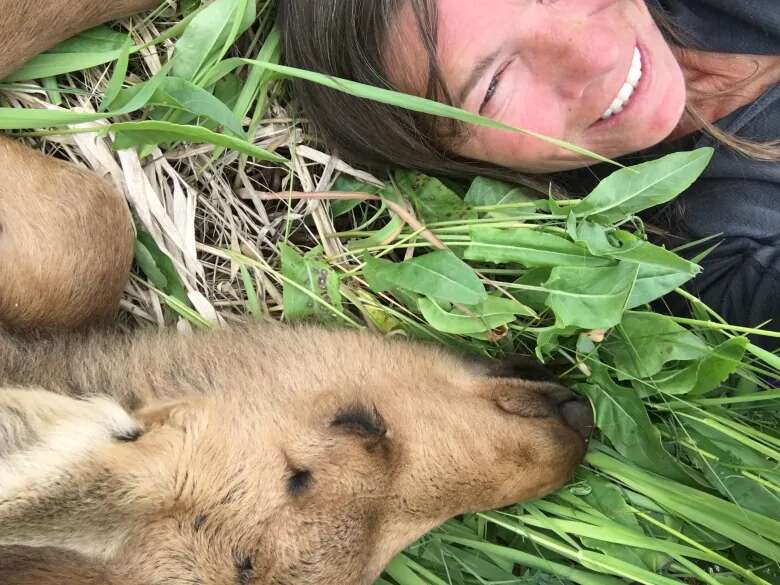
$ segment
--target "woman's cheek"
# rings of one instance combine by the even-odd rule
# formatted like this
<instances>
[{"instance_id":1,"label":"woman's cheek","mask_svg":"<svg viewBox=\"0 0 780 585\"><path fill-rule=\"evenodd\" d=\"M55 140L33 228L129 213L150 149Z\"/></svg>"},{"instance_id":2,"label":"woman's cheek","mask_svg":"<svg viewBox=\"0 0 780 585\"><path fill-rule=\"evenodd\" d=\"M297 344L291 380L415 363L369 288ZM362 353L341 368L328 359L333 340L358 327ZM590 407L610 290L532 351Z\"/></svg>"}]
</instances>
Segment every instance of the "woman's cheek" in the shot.
<instances>
[{"instance_id":1,"label":"woman's cheek","mask_svg":"<svg viewBox=\"0 0 780 585\"><path fill-rule=\"evenodd\" d=\"M537 138L520 133L484 128L479 128L476 132L482 152L478 153L480 157L509 167L530 169L534 173L534 166L541 166L551 158L557 158L560 154L560 148ZM543 96L531 96L515 97L497 119L503 123L513 127L558 139L566 140L566 112L562 112L555 103Z\"/></svg>"}]
</instances>

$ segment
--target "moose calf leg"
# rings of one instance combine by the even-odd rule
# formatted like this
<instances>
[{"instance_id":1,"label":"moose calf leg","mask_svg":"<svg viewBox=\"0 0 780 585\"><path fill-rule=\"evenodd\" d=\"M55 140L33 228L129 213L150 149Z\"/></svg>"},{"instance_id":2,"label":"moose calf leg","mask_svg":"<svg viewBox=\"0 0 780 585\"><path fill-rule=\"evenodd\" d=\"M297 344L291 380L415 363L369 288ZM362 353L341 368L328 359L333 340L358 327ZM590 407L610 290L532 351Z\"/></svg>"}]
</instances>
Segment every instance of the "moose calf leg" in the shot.
<instances>
[{"instance_id":1,"label":"moose calf leg","mask_svg":"<svg viewBox=\"0 0 780 585\"><path fill-rule=\"evenodd\" d=\"M71 329L93 325L109 319L115 312L128 277L133 253L133 235L131 218L125 202L112 186L92 173L43 155L0 135L0 325L11 330L41 329L46 330Z\"/></svg>"}]
</instances>

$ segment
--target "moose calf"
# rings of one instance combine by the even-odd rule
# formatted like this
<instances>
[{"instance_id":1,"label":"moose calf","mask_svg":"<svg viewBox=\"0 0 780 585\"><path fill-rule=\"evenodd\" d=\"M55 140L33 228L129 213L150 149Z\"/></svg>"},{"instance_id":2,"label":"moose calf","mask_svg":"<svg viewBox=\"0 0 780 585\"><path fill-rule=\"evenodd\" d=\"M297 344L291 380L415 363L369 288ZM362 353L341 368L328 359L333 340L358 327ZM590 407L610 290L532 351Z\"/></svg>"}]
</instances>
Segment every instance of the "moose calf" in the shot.
<instances>
[{"instance_id":1,"label":"moose calf","mask_svg":"<svg viewBox=\"0 0 780 585\"><path fill-rule=\"evenodd\" d=\"M0 338L0 546L53 547L71 552L123 584L154 585L200 584L207 585L370 585L395 553L452 516L539 497L561 486L582 459L593 418L589 404L554 382L503 376L510 370L455 356L441 349L359 333L267 324L253 325L195 335L140 333L127 338L97 333L26 342ZM4 585L26 583L10 569Z\"/></svg>"}]
</instances>

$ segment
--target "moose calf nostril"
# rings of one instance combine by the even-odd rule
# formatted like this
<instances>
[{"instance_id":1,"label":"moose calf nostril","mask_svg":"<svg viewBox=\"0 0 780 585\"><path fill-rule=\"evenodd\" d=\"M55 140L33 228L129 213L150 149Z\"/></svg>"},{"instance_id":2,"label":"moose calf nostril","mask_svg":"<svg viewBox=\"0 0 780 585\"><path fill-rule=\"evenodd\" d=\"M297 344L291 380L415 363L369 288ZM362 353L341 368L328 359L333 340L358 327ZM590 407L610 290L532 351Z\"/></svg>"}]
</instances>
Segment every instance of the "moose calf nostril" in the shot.
<instances>
[{"instance_id":1,"label":"moose calf nostril","mask_svg":"<svg viewBox=\"0 0 780 585\"><path fill-rule=\"evenodd\" d=\"M583 438L587 440L592 432L594 427L594 416L592 408L589 401L583 398L574 398L560 403L559 407L561 415L565 422Z\"/></svg>"}]
</instances>

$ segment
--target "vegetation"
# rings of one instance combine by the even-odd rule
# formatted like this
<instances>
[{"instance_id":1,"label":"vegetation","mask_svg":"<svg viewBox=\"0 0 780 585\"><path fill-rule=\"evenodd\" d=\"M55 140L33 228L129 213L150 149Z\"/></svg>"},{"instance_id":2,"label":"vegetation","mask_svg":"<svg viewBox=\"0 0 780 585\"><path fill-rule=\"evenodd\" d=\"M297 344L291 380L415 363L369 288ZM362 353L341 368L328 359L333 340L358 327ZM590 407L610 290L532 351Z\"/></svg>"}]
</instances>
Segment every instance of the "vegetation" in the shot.
<instances>
[{"instance_id":1,"label":"vegetation","mask_svg":"<svg viewBox=\"0 0 780 585\"><path fill-rule=\"evenodd\" d=\"M181 330L232 320L243 314L291 320L313 317L328 323L426 339L483 355L534 354L550 363L595 405L599 430L586 464L568 486L542 501L453 520L398 556L379 583L400 585L575 583L582 585L703 583L716 585L780 583L780 392L780 358L750 343L745 334L780 335L730 326L680 287L698 273L698 265L649 242L638 212L676 197L704 170L712 152L691 151L614 173L583 200L541 199L525 189L478 177L470 182L452 182L399 170L391 176L375 178L323 152L296 113L285 79L295 75L363 96L471 122L497 125L443 105L278 66L279 38L273 27L273 3L250 0L181 1L124 23L87 32L38 57L1 85L0 129L15 130L52 154L94 167L124 189L138 222L137 269L124 304L127 325L177 323ZM690 304L691 318L671 318L649 306L668 294L684 296Z\"/></svg>"}]
</instances>

